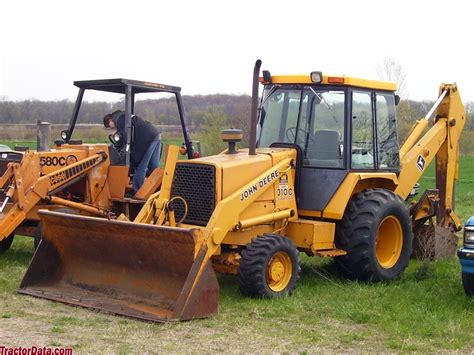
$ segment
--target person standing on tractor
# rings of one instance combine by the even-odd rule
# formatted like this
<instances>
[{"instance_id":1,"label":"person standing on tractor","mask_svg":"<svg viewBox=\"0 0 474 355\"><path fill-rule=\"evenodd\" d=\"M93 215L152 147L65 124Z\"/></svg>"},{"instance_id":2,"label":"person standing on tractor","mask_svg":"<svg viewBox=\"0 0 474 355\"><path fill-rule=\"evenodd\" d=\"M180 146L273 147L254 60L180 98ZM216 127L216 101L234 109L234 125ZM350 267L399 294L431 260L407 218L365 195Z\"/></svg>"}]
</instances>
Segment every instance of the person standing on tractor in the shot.
<instances>
[{"instance_id":1,"label":"person standing on tractor","mask_svg":"<svg viewBox=\"0 0 474 355\"><path fill-rule=\"evenodd\" d=\"M135 194L143 184L147 173L151 173L156 168L158 168L160 160L160 133L156 127L151 123L133 114L131 118L132 124L132 132L133 132L130 155L131 165L134 169L132 185ZM115 112L105 115L103 119L104 126L109 129L116 130L122 137L125 141L126 134L125 125L125 111L117 110Z\"/></svg>"}]
</instances>

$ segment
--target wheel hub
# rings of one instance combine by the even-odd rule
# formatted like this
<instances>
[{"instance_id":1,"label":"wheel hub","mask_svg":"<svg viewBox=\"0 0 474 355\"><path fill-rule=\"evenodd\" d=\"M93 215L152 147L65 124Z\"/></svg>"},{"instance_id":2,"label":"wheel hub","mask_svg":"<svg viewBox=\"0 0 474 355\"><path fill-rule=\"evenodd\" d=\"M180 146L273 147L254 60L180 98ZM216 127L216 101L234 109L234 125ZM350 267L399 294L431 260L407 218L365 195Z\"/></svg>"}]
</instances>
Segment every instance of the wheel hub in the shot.
<instances>
[{"instance_id":1,"label":"wheel hub","mask_svg":"<svg viewBox=\"0 0 474 355\"><path fill-rule=\"evenodd\" d=\"M378 261L382 267L387 269L393 267L399 259L402 251L403 243L403 233L401 225L398 219L394 216L387 216L380 224L377 232L376 243L376 256Z\"/></svg>"},{"instance_id":2,"label":"wheel hub","mask_svg":"<svg viewBox=\"0 0 474 355\"><path fill-rule=\"evenodd\" d=\"M276 282L277 282L281 280L283 276L285 271L284 269L284 265L279 261L272 263L270 273L271 281Z\"/></svg>"},{"instance_id":3,"label":"wheel hub","mask_svg":"<svg viewBox=\"0 0 474 355\"><path fill-rule=\"evenodd\" d=\"M292 265L290 257L286 253L282 252L278 252L271 258L269 262L267 267L267 271L268 285L272 291L277 292L284 290L287 286L290 281L292 274Z\"/></svg>"}]
</instances>

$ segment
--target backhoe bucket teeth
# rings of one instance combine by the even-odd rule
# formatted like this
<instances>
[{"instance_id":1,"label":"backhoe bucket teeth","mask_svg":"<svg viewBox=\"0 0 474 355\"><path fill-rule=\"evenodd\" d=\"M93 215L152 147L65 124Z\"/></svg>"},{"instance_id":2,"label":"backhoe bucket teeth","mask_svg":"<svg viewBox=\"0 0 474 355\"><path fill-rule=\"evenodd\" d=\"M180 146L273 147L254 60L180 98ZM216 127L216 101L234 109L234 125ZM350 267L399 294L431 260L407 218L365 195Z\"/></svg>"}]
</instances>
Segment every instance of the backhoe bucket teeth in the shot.
<instances>
[{"instance_id":1,"label":"backhoe bucket teeth","mask_svg":"<svg viewBox=\"0 0 474 355\"><path fill-rule=\"evenodd\" d=\"M217 313L219 286L210 262L204 258L206 248L205 244L196 254L198 239L196 231L182 228L173 228L65 214L48 211L40 211L43 228L43 238L20 285L20 293L151 321L187 320L197 318L205 318ZM206 266L199 272L202 265Z\"/></svg>"}]
</instances>

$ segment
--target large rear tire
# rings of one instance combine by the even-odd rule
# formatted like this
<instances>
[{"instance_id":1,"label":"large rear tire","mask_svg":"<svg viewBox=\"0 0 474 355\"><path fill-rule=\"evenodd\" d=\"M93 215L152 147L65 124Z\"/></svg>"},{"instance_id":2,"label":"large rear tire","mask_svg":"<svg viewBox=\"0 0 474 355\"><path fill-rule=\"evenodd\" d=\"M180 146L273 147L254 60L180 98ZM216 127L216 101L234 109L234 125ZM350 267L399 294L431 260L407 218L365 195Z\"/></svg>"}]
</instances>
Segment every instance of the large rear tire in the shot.
<instances>
[{"instance_id":1,"label":"large rear tire","mask_svg":"<svg viewBox=\"0 0 474 355\"><path fill-rule=\"evenodd\" d=\"M299 254L293 242L288 238L275 234L266 234L255 239L242 251L238 274L238 280L240 291L244 296L272 298L285 296L290 294L296 287L300 272Z\"/></svg>"},{"instance_id":2,"label":"large rear tire","mask_svg":"<svg viewBox=\"0 0 474 355\"><path fill-rule=\"evenodd\" d=\"M11 246L13 242L14 238L14 232L7 237L0 241L0 254L1 254L8 250Z\"/></svg>"},{"instance_id":3,"label":"large rear tire","mask_svg":"<svg viewBox=\"0 0 474 355\"><path fill-rule=\"evenodd\" d=\"M469 296L474 296L474 274L462 272L462 282L465 293Z\"/></svg>"},{"instance_id":4,"label":"large rear tire","mask_svg":"<svg viewBox=\"0 0 474 355\"><path fill-rule=\"evenodd\" d=\"M413 233L411 220L408 209L402 199L393 192L383 189L367 189L354 196L350 201L346 209L343 219L337 224L336 233L336 246L340 249L347 251L347 255L338 257L335 260L338 269L345 277L366 281L389 281L399 278L408 264L412 249Z\"/></svg>"}]
</instances>

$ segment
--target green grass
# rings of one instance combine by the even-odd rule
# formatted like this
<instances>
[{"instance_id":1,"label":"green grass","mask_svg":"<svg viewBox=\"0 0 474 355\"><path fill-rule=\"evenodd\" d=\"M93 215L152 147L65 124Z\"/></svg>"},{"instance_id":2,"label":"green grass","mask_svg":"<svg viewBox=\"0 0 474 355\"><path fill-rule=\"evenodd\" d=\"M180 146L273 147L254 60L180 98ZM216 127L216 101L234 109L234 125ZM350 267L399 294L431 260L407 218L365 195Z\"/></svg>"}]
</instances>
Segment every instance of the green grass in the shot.
<instances>
[{"instance_id":1,"label":"green grass","mask_svg":"<svg viewBox=\"0 0 474 355\"><path fill-rule=\"evenodd\" d=\"M184 352L194 348L204 352L223 352L229 349L242 352L290 352L345 351L425 352L458 350L469 351L473 345L471 331L474 326L474 300L464 295L460 280L460 270L457 260L439 261L430 265L430 273L425 272L423 263L413 260L400 280L389 283L370 284L348 281L339 277L331 260L302 256L302 274L297 288L290 298L271 300L251 299L240 297L235 277L219 275L220 293L220 310L218 315L210 319L168 324L156 324L113 316L21 295L15 293L33 251L33 241L25 237L17 237L11 249L0 258L0 329L7 329L1 342L11 345L30 345L37 341L74 347L77 351L135 352L140 351Z\"/></svg>"},{"instance_id":2,"label":"green grass","mask_svg":"<svg viewBox=\"0 0 474 355\"><path fill-rule=\"evenodd\" d=\"M471 351L474 345L472 333L474 326L474 300L465 296L461 285L459 264L457 259L429 263L413 260L399 281L371 284L348 281L338 276L331 259L310 258L302 255L302 274L297 288L291 297L273 300L249 299L240 296L235 276L219 276L220 292L219 314L209 319L169 324L155 324L101 313L20 295L15 292L33 254L33 240L25 237L16 237L11 249L0 257L0 345L21 346L33 345L70 346L79 352L189 352L277 352L307 353L322 352L399 352ZM460 179L457 185L457 211L463 221L474 212L474 157L468 155L460 160ZM422 188L434 187L434 167L430 166L421 180Z\"/></svg>"},{"instance_id":3,"label":"green grass","mask_svg":"<svg viewBox=\"0 0 474 355\"><path fill-rule=\"evenodd\" d=\"M20 146L27 147L30 149L36 149L36 141L32 140L0 140L0 144L6 145L13 149L16 146ZM172 144L176 145L181 146L183 142L183 138L164 138L163 141L164 144ZM105 137L102 141L94 139L84 139L83 141L84 143L93 144L98 143L111 144Z\"/></svg>"}]
</instances>

